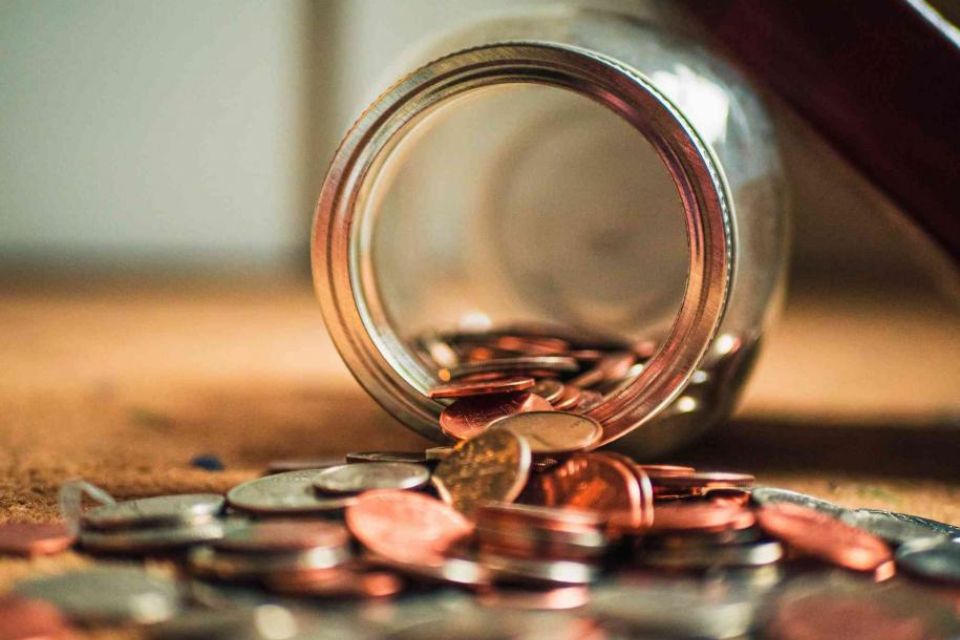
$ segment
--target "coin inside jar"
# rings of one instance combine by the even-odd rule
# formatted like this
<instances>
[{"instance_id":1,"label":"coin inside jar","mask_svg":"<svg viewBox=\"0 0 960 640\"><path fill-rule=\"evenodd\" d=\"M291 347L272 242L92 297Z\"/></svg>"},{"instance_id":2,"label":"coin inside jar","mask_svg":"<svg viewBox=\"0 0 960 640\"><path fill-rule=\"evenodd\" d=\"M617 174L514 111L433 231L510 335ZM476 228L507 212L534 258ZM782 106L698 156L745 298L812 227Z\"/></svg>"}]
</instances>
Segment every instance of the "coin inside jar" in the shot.
<instances>
[{"instance_id":1,"label":"coin inside jar","mask_svg":"<svg viewBox=\"0 0 960 640\"><path fill-rule=\"evenodd\" d=\"M525 439L534 455L545 455L569 453L586 449L597 442L602 436L603 431L599 423L588 417L561 411L544 412L538 411L521 413L506 417L492 423L490 429L500 428L509 430Z\"/></svg>"},{"instance_id":2,"label":"coin inside jar","mask_svg":"<svg viewBox=\"0 0 960 640\"><path fill-rule=\"evenodd\" d=\"M529 390L535 386L535 380L530 377L510 377L490 380L460 380L437 386L431 389L428 394L432 399L451 399L471 396L518 392Z\"/></svg>"},{"instance_id":3,"label":"coin inside jar","mask_svg":"<svg viewBox=\"0 0 960 640\"><path fill-rule=\"evenodd\" d=\"M313 480L313 487L322 493L337 494L350 494L368 490L385 489L415 489L423 486L430 480L430 473L426 467L422 465L398 462L373 462L364 464L346 464L325 469L317 473Z\"/></svg>"},{"instance_id":4,"label":"coin inside jar","mask_svg":"<svg viewBox=\"0 0 960 640\"><path fill-rule=\"evenodd\" d=\"M459 440L467 440L485 431L493 421L518 413L530 411L549 411L553 409L552 405L538 396L527 392L498 394L460 398L443 410L440 416L439 423L441 430L447 435Z\"/></svg>"}]
</instances>

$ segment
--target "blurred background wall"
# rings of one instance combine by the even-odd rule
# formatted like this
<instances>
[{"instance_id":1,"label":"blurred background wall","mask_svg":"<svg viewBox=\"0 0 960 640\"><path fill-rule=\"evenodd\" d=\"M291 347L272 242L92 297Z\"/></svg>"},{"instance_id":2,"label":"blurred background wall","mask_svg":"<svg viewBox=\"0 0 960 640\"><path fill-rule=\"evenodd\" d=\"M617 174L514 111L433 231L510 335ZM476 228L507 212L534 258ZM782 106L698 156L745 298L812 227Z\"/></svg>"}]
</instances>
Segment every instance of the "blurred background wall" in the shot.
<instances>
[{"instance_id":1,"label":"blurred background wall","mask_svg":"<svg viewBox=\"0 0 960 640\"><path fill-rule=\"evenodd\" d=\"M305 271L309 221L322 174L339 136L362 105L390 80L403 51L430 35L516 4L508 0L279 0L56 1L0 0L0 261L22 267L203 270L242 268ZM801 278L846 275L853 281L877 284L935 282L939 257L930 244L913 241L890 204L831 151L812 131L773 100L795 199L795 274ZM588 4L625 4L614 0Z\"/></svg>"}]
</instances>

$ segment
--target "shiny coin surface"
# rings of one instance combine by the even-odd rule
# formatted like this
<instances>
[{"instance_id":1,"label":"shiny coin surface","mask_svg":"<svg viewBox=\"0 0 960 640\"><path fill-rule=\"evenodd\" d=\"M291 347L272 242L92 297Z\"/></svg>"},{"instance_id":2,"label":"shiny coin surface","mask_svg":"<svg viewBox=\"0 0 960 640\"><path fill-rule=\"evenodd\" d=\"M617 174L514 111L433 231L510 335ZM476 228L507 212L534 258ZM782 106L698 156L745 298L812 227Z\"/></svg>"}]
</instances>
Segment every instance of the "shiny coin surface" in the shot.
<instances>
[{"instance_id":1,"label":"shiny coin surface","mask_svg":"<svg viewBox=\"0 0 960 640\"><path fill-rule=\"evenodd\" d=\"M856 509L857 514L872 514L878 518L891 518L925 528L933 535L942 535L951 538L960 538L960 527L916 515L903 513L871 509Z\"/></svg>"},{"instance_id":2,"label":"shiny coin surface","mask_svg":"<svg viewBox=\"0 0 960 640\"><path fill-rule=\"evenodd\" d=\"M284 519L271 519L269 520L248 522L230 528L223 537L212 544L214 548L222 550L253 553L262 553L296 551L303 551L318 547L343 547L349 544L349 535L344 526L338 523L324 520Z\"/></svg>"},{"instance_id":3,"label":"shiny coin surface","mask_svg":"<svg viewBox=\"0 0 960 640\"><path fill-rule=\"evenodd\" d=\"M6 554L24 556L36 556L60 553L71 547L75 540L75 536L71 533L64 523L2 523L0 527L0 555Z\"/></svg>"},{"instance_id":4,"label":"shiny coin surface","mask_svg":"<svg viewBox=\"0 0 960 640\"><path fill-rule=\"evenodd\" d=\"M478 596L477 602L482 606L505 609L538 610L546 611L575 609L586 605L590 599L590 594L588 588L581 586L569 586L534 590L503 587L482 591Z\"/></svg>"},{"instance_id":5,"label":"shiny coin surface","mask_svg":"<svg viewBox=\"0 0 960 640\"><path fill-rule=\"evenodd\" d=\"M491 423L506 416L529 411L550 411L554 407L538 396L525 392L520 393L500 394L460 398L444 409L441 413L439 421L440 428L446 435L459 440L467 440L485 432Z\"/></svg>"},{"instance_id":6,"label":"shiny coin surface","mask_svg":"<svg viewBox=\"0 0 960 640\"><path fill-rule=\"evenodd\" d=\"M168 619L179 611L182 603L176 583L171 580L136 568L117 566L100 565L94 568L29 579L18 583L13 590L19 596L47 601L53 605L69 618L82 623L131 623L150 624Z\"/></svg>"},{"instance_id":7,"label":"shiny coin surface","mask_svg":"<svg viewBox=\"0 0 960 640\"><path fill-rule=\"evenodd\" d=\"M430 471L423 465L393 462L380 462L382 463L348 464L328 468L316 474L313 481L314 488L322 493L337 494L347 494L380 489L415 489L426 485L430 478Z\"/></svg>"},{"instance_id":8,"label":"shiny coin surface","mask_svg":"<svg viewBox=\"0 0 960 640\"><path fill-rule=\"evenodd\" d=\"M549 585L582 585L589 584L598 580L601 572L599 566L591 563L565 560L554 560L534 558L522 558L492 553L482 549L478 556L479 561L488 568L496 581L512 583L527 583Z\"/></svg>"},{"instance_id":9,"label":"shiny coin surface","mask_svg":"<svg viewBox=\"0 0 960 640\"><path fill-rule=\"evenodd\" d=\"M519 496L529 478L532 456L529 446L525 440L505 428L489 431L455 446L453 452L436 467L432 481L442 499L462 513L471 516L480 505L486 502L512 502Z\"/></svg>"},{"instance_id":10,"label":"shiny coin surface","mask_svg":"<svg viewBox=\"0 0 960 640\"><path fill-rule=\"evenodd\" d=\"M207 546L193 547L189 553L188 564L191 571L198 575L212 577L222 580L258 580L270 575L299 573L309 571L329 569L343 565L352 558L349 547L345 545L337 547L317 547L302 551L261 553L240 553L215 549Z\"/></svg>"},{"instance_id":11,"label":"shiny coin surface","mask_svg":"<svg viewBox=\"0 0 960 640\"><path fill-rule=\"evenodd\" d=\"M537 382L531 377L510 377L486 381L482 380L471 381L467 380L456 381L434 387L429 392L429 397L436 399L450 399L489 394L520 392L530 390Z\"/></svg>"},{"instance_id":12,"label":"shiny coin surface","mask_svg":"<svg viewBox=\"0 0 960 640\"><path fill-rule=\"evenodd\" d=\"M673 476L688 476L696 473L696 469L693 467L678 465L648 464L641 464L640 466L648 476L652 478L656 477Z\"/></svg>"},{"instance_id":13,"label":"shiny coin surface","mask_svg":"<svg viewBox=\"0 0 960 640\"><path fill-rule=\"evenodd\" d=\"M654 473L649 475L656 491L665 489L682 490L702 490L712 488L747 488L753 485L755 478L750 474L731 472L715 472L699 471L692 474L672 474L662 475Z\"/></svg>"},{"instance_id":14,"label":"shiny coin surface","mask_svg":"<svg viewBox=\"0 0 960 640\"><path fill-rule=\"evenodd\" d=\"M580 415L558 411L541 412L537 411L518 414L499 419L489 427L506 429L525 439L534 455L550 455L568 453L586 449L597 442L602 436L602 427L595 420Z\"/></svg>"},{"instance_id":15,"label":"shiny coin surface","mask_svg":"<svg viewBox=\"0 0 960 640\"><path fill-rule=\"evenodd\" d=\"M772 506L782 504L791 504L815 510L836 517L840 517L849 510L840 506L819 498L798 492L772 487L755 487L750 490L752 502L764 506Z\"/></svg>"},{"instance_id":16,"label":"shiny coin surface","mask_svg":"<svg viewBox=\"0 0 960 640\"><path fill-rule=\"evenodd\" d=\"M637 477L628 465L613 457L590 453L586 454L575 454L556 467L535 477L523 494L523 502L558 507L568 507L596 511L608 517L612 514L619 514L625 525L642 527L647 518L644 513L642 492Z\"/></svg>"},{"instance_id":17,"label":"shiny coin surface","mask_svg":"<svg viewBox=\"0 0 960 640\"><path fill-rule=\"evenodd\" d=\"M932 580L956 584L960 584L960 543L939 539L926 540L920 539L903 544L896 553L896 562L897 566L913 575Z\"/></svg>"},{"instance_id":18,"label":"shiny coin surface","mask_svg":"<svg viewBox=\"0 0 960 640\"><path fill-rule=\"evenodd\" d=\"M144 554L175 549L216 540L223 536L225 525L220 521L214 520L200 524L136 529L102 530L82 530L79 535L79 544L84 550L100 553L123 554Z\"/></svg>"},{"instance_id":19,"label":"shiny coin surface","mask_svg":"<svg viewBox=\"0 0 960 640\"><path fill-rule=\"evenodd\" d=\"M338 511L347 507L355 498L351 496L343 497L330 497L318 496L313 486L313 481L319 471L312 469L274 474L246 482L231 489L226 496L230 506L238 510L262 515L281 514L318 514Z\"/></svg>"},{"instance_id":20,"label":"shiny coin surface","mask_svg":"<svg viewBox=\"0 0 960 640\"><path fill-rule=\"evenodd\" d=\"M892 560L892 553L886 543L876 536L846 524L819 511L790 504L759 508L757 512L757 522L765 532L801 552L850 569L865 571L872 571Z\"/></svg>"},{"instance_id":21,"label":"shiny coin surface","mask_svg":"<svg viewBox=\"0 0 960 640\"><path fill-rule=\"evenodd\" d=\"M655 518L651 530L655 532L671 531L741 529L745 529L754 525L756 518L753 512L749 509L736 506L711 504L705 503L666 505L658 507L655 512Z\"/></svg>"},{"instance_id":22,"label":"shiny coin surface","mask_svg":"<svg viewBox=\"0 0 960 640\"><path fill-rule=\"evenodd\" d=\"M263 584L270 590L281 594L308 597L339 598L381 598L395 595L400 592L404 582L394 574L380 571L374 572L358 572L345 569L333 569L326 571L275 575L266 577Z\"/></svg>"},{"instance_id":23,"label":"shiny coin surface","mask_svg":"<svg viewBox=\"0 0 960 640\"><path fill-rule=\"evenodd\" d=\"M0 597L0 637L4 640L69 640L75 637L71 632L68 624L57 608L47 602L11 596Z\"/></svg>"},{"instance_id":24,"label":"shiny coin surface","mask_svg":"<svg viewBox=\"0 0 960 640\"><path fill-rule=\"evenodd\" d=\"M370 551L382 557L402 563L432 565L442 564L444 552L457 541L471 534L474 526L459 513L445 504L431 497L414 492L382 490L364 493L346 510L346 523L351 533Z\"/></svg>"},{"instance_id":25,"label":"shiny coin surface","mask_svg":"<svg viewBox=\"0 0 960 640\"><path fill-rule=\"evenodd\" d=\"M552 404L560 397L564 390L565 385L557 380L550 378L546 378L538 381L530 391L532 393L541 397Z\"/></svg>"},{"instance_id":26,"label":"shiny coin surface","mask_svg":"<svg viewBox=\"0 0 960 640\"><path fill-rule=\"evenodd\" d=\"M351 452L346 455L346 463L391 462L397 462L415 464L425 464L429 461L423 451L365 451L361 452Z\"/></svg>"},{"instance_id":27,"label":"shiny coin surface","mask_svg":"<svg viewBox=\"0 0 960 640\"><path fill-rule=\"evenodd\" d=\"M949 537L917 522L899 513L880 510L869 509L847 511L840 516L841 520L851 525L869 532L894 545L900 545L916 540L923 540L931 538L937 538L946 541Z\"/></svg>"},{"instance_id":28,"label":"shiny coin surface","mask_svg":"<svg viewBox=\"0 0 960 640\"><path fill-rule=\"evenodd\" d=\"M404 562L371 554L364 558L372 566L388 568L395 571L416 581L441 584L449 584L473 588L484 587L490 585L491 579L489 570L481 564L471 559L452 557L437 558L435 562L428 564Z\"/></svg>"},{"instance_id":29,"label":"shiny coin surface","mask_svg":"<svg viewBox=\"0 0 960 640\"><path fill-rule=\"evenodd\" d=\"M195 494L167 495L138 499L98 506L84 513L81 519L83 526L101 529L112 529L187 524L212 518L222 511L225 503L223 496L216 494L201 493Z\"/></svg>"}]
</instances>

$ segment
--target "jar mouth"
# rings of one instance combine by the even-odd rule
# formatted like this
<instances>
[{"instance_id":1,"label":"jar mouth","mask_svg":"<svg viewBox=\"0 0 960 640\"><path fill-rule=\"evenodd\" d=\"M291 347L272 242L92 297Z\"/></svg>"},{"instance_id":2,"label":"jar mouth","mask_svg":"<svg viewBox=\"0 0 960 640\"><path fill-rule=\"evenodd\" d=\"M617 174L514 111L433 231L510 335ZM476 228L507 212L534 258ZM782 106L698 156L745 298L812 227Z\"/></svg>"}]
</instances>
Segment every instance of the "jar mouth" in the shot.
<instances>
[{"instance_id":1,"label":"jar mouth","mask_svg":"<svg viewBox=\"0 0 960 640\"><path fill-rule=\"evenodd\" d=\"M597 446L611 442L651 420L683 390L710 346L723 318L734 267L735 230L725 178L711 151L672 102L639 73L597 53L567 45L533 42L510 42L460 51L422 66L386 91L365 111L344 138L330 166L318 201L312 236L312 260L315 286L327 327L343 359L365 389L393 415L424 436L439 441L449 440L439 429L437 419L444 406L425 394L437 381L392 329L381 300L376 296L370 263L371 216L364 214L371 195L370 183L391 151L427 113L448 100L478 88L509 83L535 83L573 91L606 107L639 131L654 148L674 181L682 205L688 252L688 276L680 307L667 338L633 381L613 393L587 414L601 422L605 434Z\"/></svg>"}]
</instances>

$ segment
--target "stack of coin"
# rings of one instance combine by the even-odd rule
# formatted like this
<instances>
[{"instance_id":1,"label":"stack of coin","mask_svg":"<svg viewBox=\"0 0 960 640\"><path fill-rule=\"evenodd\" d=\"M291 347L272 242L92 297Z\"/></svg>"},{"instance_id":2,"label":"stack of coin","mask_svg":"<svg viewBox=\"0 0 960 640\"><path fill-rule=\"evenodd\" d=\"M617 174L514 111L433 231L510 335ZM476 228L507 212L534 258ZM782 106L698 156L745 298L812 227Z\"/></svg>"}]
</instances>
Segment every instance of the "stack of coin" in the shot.
<instances>
[{"instance_id":1,"label":"stack of coin","mask_svg":"<svg viewBox=\"0 0 960 640\"><path fill-rule=\"evenodd\" d=\"M224 522L220 517L224 507L224 498L217 494L200 493L151 497L98 506L82 514L79 542L84 549L95 553L132 555L161 553L180 549L222 537L224 530Z\"/></svg>"}]
</instances>

